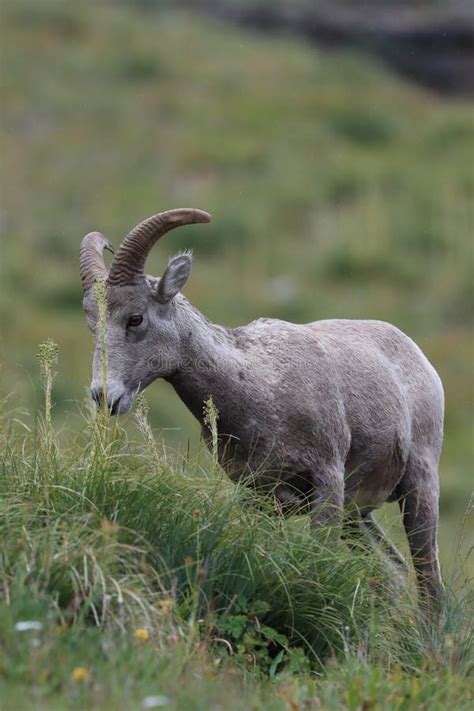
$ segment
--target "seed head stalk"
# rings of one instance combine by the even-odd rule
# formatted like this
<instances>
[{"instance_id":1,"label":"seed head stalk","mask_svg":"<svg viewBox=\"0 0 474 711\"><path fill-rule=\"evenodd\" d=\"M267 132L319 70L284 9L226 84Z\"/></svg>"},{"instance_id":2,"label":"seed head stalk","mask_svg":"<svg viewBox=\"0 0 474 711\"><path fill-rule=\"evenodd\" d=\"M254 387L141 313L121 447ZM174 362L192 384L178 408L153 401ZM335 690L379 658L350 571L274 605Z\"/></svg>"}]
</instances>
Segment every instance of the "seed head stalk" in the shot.
<instances>
[{"instance_id":1,"label":"seed head stalk","mask_svg":"<svg viewBox=\"0 0 474 711\"><path fill-rule=\"evenodd\" d=\"M204 404L203 410L204 416L204 423L208 428L211 434L212 454L214 466L218 466L218 433L217 422L219 418L219 413L215 405L211 396L208 399Z\"/></svg>"},{"instance_id":2,"label":"seed head stalk","mask_svg":"<svg viewBox=\"0 0 474 711\"><path fill-rule=\"evenodd\" d=\"M103 427L104 442L108 428L110 412L108 406L107 380L108 370L107 339L107 323L106 321L107 313L106 283L104 279L100 279L96 282L95 289L95 296L98 307L99 319L99 332L101 359L101 376L102 388L101 415L100 419Z\"/></svg>"},{"instance_id":3,"label":"seed head stalk","mask_svg":"<svg viewBox=\"0 0 474 711\"><path fill-rule=\"evenodd\" d=\"M51 338L39 345L37 356L39 362L41 379L45 398L44 418L42 427L39 466L40 476L46 495L50 477L50 472L56 460L56 453L52 423L52 391L54 380L56 373L55 369L58 363L59 350L57 345Z\"/></svg>"},{"instance_id":4,"label":"seed head stalk","mask_svg":"<svg viewBox=\"0 0 474 711\"><path fill-rule=\"evenodd\" d=\"M165 457L159 453L151 425L148 418L149 412L149 405L144 395L140 394L136 399L135 420L139 429L145 436L149 450L152 454L155 461L164 462Z\"/></svg>"},{"instance_id":5,"label":"seed head stalk","mask_svg":"<svg viewBox=\"0 0 474 711\"><path fill-rule=\"evenodd\" d=\"M102 279L98 279L94 288L94 292L97 305L99 318L98 327L98 335L100 347L101 359L101 374L102 396L100 408L97 421L98 426L97 430L96 451L101 460L109 442L110 429L109 431L110 414L108 403L107 383L108 377L107 330L107 311L106 282ZM116 432L115 426L112 432L112 441Z\"/></svg>"},{"instance_id":6,"label":"seed head stalk","mask_svg":"<svg viewBox=\"0 0 474 711\"><path fill-rule=\"evenodd\" d=\"M105 280L97 280L95 287L95 294L99 315L99 333L101 353L102 387L103 396L102 400L103 408L108 414L107 397L107 359L106 336L106 320L107 312L106 289Z\"/></svg>"}]
</instances>

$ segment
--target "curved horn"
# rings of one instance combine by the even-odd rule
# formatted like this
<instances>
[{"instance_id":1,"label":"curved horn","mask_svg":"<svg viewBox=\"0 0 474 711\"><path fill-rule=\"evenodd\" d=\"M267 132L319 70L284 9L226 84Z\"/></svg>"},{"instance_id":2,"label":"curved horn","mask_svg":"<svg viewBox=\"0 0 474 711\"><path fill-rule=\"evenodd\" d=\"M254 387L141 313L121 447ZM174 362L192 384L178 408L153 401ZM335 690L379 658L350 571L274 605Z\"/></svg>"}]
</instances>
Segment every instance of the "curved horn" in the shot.
<instances>
[{"instance_id":1,"label":"curved horn","mask_svg":"<svg viewBox=\"0 0 474 711\"><path fill-rule=\"evenodd\" d=\"M209 213L197 209L187 208L180 208L156 214L140 223L126 236L118 250L112 264L108 278L108 285L119 285L132 284L143 277L146 260L151 249L157 240L169 231L179 226L196 223L206 223L210 221L211 217Z\"/></svg>"},{"instance_id":2,"label":"curved horn","mask_svg":"<svg viewBox=\"0 0 474 711\"><path fill-rule=\"evenodd\" d=\"M108 272L103 259L103 250L106 249L113 253L113 248L109 241L99 232L93 232L86 235L81 242L80 253L80 274L84 292L93 286L97 278L107 278Z\"/></svg>"}]
</instances>

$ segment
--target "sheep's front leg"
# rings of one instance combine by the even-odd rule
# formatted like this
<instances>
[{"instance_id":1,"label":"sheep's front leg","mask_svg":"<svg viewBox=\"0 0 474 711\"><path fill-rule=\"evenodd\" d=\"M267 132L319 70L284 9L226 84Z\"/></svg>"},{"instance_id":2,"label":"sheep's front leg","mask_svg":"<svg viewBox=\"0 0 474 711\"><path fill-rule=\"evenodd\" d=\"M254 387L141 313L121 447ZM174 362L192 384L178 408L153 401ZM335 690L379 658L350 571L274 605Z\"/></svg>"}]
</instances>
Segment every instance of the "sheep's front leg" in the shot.
<instances>
[{"instance_id":1,"label":"sheep's front leg","mask_svg":"<svg viewBox=\"0 0 474 711\"><path fill-rule=\"evenodd\" d=\"M331 467L319 468L313 472L313 490L311 500L311 525L313 529L324 529L331 538L339 538L342 527L344 499L344 473L342 469Z\"/></svg>"}]
</instances>

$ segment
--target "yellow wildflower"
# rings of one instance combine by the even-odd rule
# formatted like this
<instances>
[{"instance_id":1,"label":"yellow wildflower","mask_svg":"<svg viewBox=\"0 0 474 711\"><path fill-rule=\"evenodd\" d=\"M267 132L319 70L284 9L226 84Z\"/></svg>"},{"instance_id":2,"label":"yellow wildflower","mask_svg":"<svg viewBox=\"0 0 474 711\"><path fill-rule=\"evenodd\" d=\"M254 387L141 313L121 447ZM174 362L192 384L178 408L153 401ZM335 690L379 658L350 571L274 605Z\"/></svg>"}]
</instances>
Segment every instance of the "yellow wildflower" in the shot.
<instances>
[{"instance_id":1,"label":"yellow wildflower","mask_svg":"<svg viewBox=\"0 0 474 711\"><path fill-rule=\"evenodd\" d=\"M101 527L105 534L106 533L114 534L118 532L120 527L115 523L107 518L103 518L101 522Z\"/></svg>"},{"instance_id":2,"label":"yellow wildflower","mask_svg":"<svg viewBox=\"0 0 474 711\"><path fill-rule=\"evenodd\" d=\"M161 600L159 604L161 613L165 615L170 613L173 608L175 602L173 598L166 598L162 600Z\"/></svg>"},{"instance_id":3,"label":"yellow wildflower","mask_svg":"<svg viewBox=\"0 0 474 711\"><path fill-rule=\"evenodd\" d=\"M452 634L448 634L445 638L445 648L448 649L453 649L454 645L455 642L454 637Z\"/></svg>"},{"instance_id":4,"label":"yellow wildflower","mask_svg":"<svg viewBox=\"0 0 474 711\"><path fill-rule=\"evenodd\" d=\"M142 642L146 642L148 641L150 637L150 633L149 632L146 628L140 627L135 630L134 635L134 636L136 640Z\"/></svg>"},{"instance_id":5,"label":"yellow wildflower","mask_svg":"<svg viewBox=\"0 0 474 711\"><path fill-rule=\"evenodd\" d=\"M80 666L73 669L71 676L73 683L82 683L87 682L91 679L91 674L89 670L84 667Z\"/></svg>"}]
</instances>

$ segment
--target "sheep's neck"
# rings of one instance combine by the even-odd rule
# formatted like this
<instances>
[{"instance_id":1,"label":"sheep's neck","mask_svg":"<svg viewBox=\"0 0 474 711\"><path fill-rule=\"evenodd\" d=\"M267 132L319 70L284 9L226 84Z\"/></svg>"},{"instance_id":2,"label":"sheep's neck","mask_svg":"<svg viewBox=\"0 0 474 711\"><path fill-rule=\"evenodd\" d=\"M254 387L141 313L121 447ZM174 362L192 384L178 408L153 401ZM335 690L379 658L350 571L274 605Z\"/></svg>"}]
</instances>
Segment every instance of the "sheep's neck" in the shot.
<instances>
[{"instance_id":1,"label":"sheep's neck","mask_svg":"<svg viewBox=\"0 0 474 711\"><path fill-rule=\"evenodd\" d=\"M241 390L240 375L243 362L243 352L236 346L235 331L213 324L191 305L187 303L180 308L179 329L181 340L180 362L176 371L167 379L172 385L180 398L202 425L204 404L211 396L220 414L225 416L225 409L229 402L237 401L235 389Z\"/></svg>"}]
</instances>

